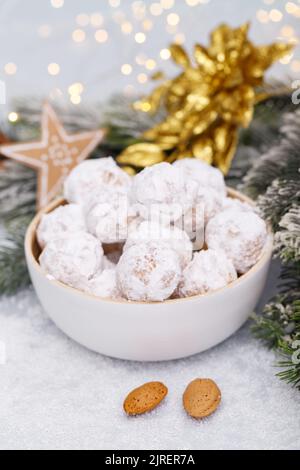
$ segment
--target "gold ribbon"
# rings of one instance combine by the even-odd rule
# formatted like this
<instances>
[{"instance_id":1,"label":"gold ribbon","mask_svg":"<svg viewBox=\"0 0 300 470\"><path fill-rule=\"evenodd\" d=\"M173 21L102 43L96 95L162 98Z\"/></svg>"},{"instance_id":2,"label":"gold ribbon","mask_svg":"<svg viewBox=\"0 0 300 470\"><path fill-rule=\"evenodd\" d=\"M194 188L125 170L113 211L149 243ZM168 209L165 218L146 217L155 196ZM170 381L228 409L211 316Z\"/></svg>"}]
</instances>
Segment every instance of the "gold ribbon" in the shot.
<instances>
[{"instance_id":1,"label":"gold ribbon","mask_svg":"<svg viewBox=\"0 0 300 470\"><path fill-rule=\"evenodd\" d=\"M155 114L163 106L166 111L166 117L162 122L145 132L141 138L143 142L128 146L117 159L119 163L130 167L143 168L164 161L172 162L186 157L194 157L216 166L225 174L228 172L237 147L239 127L248 127L253 117L255 104L262 99L256 88L264 84L264 73L274 62L288 54L292 48L290 44L276 43L265 46L255 46L248 38L249 23L234 30L223 23L211 33L209 46L205 47L196 43L192 60L181 46L175 44L171 45L170 50L173 61L182 69L181 73L173 79L164 80L149 96L133 104L137 111ZM157 80L164 79L163 74L159 73L153 78Z\"/></svg>"}]
</instances>

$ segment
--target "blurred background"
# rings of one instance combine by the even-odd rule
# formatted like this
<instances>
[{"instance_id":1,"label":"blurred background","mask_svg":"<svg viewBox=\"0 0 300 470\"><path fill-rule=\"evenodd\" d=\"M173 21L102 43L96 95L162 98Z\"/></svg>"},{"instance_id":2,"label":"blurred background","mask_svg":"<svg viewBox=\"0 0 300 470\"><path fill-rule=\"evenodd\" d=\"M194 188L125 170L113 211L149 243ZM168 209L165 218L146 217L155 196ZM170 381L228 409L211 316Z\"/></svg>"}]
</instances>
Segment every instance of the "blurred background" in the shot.
<instances>
[{"instance_id":1,"label":"blurred background","mask_svg":"<svg viewBox=\"0 0 300 470\"><path fill-rule=\"evenodd\" d=\"M104 101L114 92L130 93L149 91L151 73L162 68L171 74L176 70L169 60L170 54L167 46L172 42L183 44L190 50L195 42L207 43L209 32L221 22L226 22L235 27L247 21L252 22L250 37L257 43L267 43L281 39L298 44L300 37L300 0L289 1L283 0L163 0L152 1L108 0L0 0L0 78L6 85L6 105L0 106L1 113L14 119L12 99L24 96L47 97L62 104L68 103L75 106L93 101ZM269 76L289 80L300 78L300 49L298 45L292 54L283 59L268 72Z\"/></svg>"}]
</instances>

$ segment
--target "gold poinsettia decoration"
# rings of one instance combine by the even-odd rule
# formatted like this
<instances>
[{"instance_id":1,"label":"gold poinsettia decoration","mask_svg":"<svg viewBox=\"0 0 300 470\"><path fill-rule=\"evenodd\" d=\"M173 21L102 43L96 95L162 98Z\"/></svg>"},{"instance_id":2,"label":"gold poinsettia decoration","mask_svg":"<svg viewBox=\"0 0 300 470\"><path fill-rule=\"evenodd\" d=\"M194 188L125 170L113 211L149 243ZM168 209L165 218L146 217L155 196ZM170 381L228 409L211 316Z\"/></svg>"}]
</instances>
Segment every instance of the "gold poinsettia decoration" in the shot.
<instances>
[{"instance_id":1,"label":"gold poinsettia decoration","mask_svg":"<svg viewBox=\"0 0 300 470\"><path fill-rule=\"evenodd\" d=\"M143 168L162 161L172 162L180 158L194 157L205 161L218 167L225 173L229 170L237 145L239 127L248 127L252 119L255 104L265 97L257 91L257 87L263 85L265 71L276 61L289 53L293 46L282 43L276 43L265 46L255 46L248 38L249 23L234 30L223 23L211 33L210 44L206 47L196 44L194 48L194 58L193 62L181 46L174 44L170 47L171 56L176 64L182 68L182 72L173 79L167 79L157 86L149 96L134 104L136 110L154 114L163 106L166 111L166 117L162 122L145 132L142 137L143 141L127 148L117 159L120 164ZM163 74L156 74L155 80L164 79Z\"/></svg>"}]
</instances>

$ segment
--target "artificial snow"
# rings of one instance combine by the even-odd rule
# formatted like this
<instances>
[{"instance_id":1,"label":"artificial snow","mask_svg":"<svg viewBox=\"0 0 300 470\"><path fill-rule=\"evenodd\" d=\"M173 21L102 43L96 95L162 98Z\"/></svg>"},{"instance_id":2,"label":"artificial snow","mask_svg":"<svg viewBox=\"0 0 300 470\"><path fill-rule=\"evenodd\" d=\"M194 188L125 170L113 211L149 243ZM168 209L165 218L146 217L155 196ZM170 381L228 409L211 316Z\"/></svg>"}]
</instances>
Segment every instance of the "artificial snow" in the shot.
<instances>
[{"instance_id":1,"label":"artificial snow","mask_svg":"<svg viewBox=\"0 0 300 470\"><path fill-rule=\"evenodd\" d=\"M0 345L6 344L6 364L2 346L0 366L0 449L161 449L165 450L222 449L300 449L300 393L275 377L275 356L251 336L248 324L234 336L222 344L206 352L187 359L162 363L137 363L111 359L86 350L62 334L42 310L33 290L29 289L10 299L1 299L0 304ZM204 421L196 421L186 415L182 406L182 394L187 384L196 377L213 378L222 390L222 402L216 413ZM163 381L169 387L169 394L162 405L148 415L130 418L125 415L122 408L123 401L129 391L149 380Z\"/></svg>"}]
</instances>

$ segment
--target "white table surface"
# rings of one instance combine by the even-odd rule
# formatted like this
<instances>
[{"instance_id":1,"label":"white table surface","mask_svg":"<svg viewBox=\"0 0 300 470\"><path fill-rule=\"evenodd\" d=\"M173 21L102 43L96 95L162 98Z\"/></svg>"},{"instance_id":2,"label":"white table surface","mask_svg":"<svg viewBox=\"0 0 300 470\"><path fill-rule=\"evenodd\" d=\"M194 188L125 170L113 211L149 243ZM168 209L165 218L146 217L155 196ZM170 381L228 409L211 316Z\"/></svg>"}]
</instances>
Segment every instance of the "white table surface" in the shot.
<instances>
[{"instance_id":1,"label":"white table surface","mask_svg":"<svg viewBox=\"0 0 300 470\"><path fill-rule=\"evenodd\" d=\"M61 333L42 310L33 291L29 289L10 299L2 299L0 303L0 340L6 343L7 361L0 369L0 449L164 449L300 449L300 393L275 377L274 354L263 347L249 334L249 324L245 325L236 335L209 351L187 359L164 363L131 363L100 356L81 347ZM223 399L219 410L209 418L201 422L194 421L184 413L181 403L182 393L187 383L197 377L209 377L214 379L221 388ZM149 415L129 419L122 410L123 399L131 389L149 380L161 380L169 387L169 395L162 405ZM269 280L266 295L270 295L274 285L275 270Z\"/></svg>"}]
</instances>

